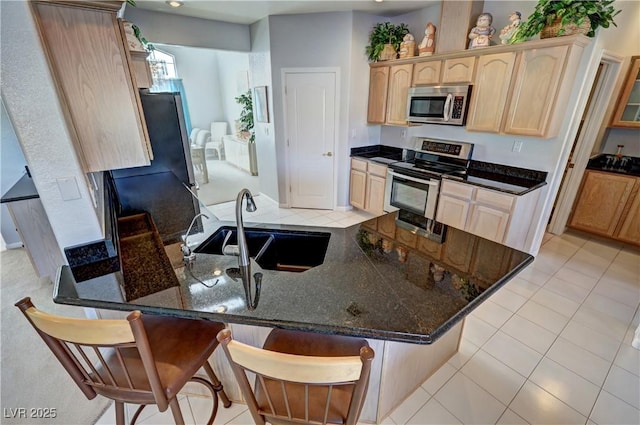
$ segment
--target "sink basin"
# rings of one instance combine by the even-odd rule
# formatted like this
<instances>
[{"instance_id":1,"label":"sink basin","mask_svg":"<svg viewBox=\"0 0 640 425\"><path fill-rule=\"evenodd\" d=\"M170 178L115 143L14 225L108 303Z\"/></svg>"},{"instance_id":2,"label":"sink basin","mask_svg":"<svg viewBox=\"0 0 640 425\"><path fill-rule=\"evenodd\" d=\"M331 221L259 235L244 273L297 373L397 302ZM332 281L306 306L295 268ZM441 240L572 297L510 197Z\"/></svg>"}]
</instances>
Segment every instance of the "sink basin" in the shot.
<instances>
[{"instance_id":1,"label":"sink basin","mask_svg":"<svg viewBox=\"0 0 640 425\"><path fill-rule=\"evenodd\" d=\"M275 229L245 228L245 233L249 254L263 269L284 271L301 272L323 264L331 233L321 232L306 232ZM228 236L227 245L237 245L237 227L223 226L196 248L194 249L194 253L202 253L223 255L223 247L224 241Z\"/></svg>"}]
</instances>

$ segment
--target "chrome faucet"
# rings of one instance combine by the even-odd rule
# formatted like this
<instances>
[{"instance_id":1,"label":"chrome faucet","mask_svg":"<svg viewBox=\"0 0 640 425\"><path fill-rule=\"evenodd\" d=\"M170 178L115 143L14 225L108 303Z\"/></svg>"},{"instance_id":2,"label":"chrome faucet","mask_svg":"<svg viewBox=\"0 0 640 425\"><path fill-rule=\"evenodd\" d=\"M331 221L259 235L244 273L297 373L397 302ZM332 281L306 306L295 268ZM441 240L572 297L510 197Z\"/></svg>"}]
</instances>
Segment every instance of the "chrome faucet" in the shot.
<instances>
[{"instance_id":1,"label":"chrome faucet","mask_svg":"<svg viewBox=\"0 0 640 425\"><path fill-rule=\"evenodd\" d=\"M237 246L228 245L223 248L224 255L238 255L238 268L233 268L227 269L227 273L231 278L241 277L245 293L247 307L250 311L256 308L259 300L262 276L262 273L255 273L254 277L256 284L256 290L255 297L252 301L251 292L251 274L249 253L246 240L242 215L242 203L245 197L247 199L246 212L254 212L257 208L251 193L248 189L244 188L239 192L236 201Z\"/></svg>"},{"instance_id":2,"label":"chrome faucet","mask_svg":"<svg viewBox=\"0 0 640 425\"><path fill-rule=\"evenodd\" d=\"M186 233L182 237L183 242L180 247L181 251L183 255L183 261L185 265L192 265L196 258L195 253L193 253L188 245L187 239L195 222L198 218L202 216L209 220L209 218L205 213L199 213L193 218L189 227Z\"/></svg>"}]
</instances>

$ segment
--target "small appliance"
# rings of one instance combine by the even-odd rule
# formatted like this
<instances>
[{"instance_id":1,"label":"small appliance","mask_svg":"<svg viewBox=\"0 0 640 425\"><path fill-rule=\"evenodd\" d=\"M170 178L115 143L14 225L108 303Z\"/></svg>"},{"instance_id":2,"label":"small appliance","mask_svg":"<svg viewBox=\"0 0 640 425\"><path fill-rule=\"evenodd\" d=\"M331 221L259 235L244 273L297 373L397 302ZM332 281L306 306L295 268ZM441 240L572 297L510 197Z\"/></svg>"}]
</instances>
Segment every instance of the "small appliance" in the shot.
<instances>
[{"instance_id":1,"label":"small appliance","mask_svg":"<svg viewBox=\"0 0 640 425\"><path fill-rule=\"evenodd\" d=\"M441 124L463 126L465 125L468 108L468 102L471 91L471 85L458 85L454 86L414 87L409 89L407 103L407 121L415 123L420 123Z\"/></svg>"}]
</instances>

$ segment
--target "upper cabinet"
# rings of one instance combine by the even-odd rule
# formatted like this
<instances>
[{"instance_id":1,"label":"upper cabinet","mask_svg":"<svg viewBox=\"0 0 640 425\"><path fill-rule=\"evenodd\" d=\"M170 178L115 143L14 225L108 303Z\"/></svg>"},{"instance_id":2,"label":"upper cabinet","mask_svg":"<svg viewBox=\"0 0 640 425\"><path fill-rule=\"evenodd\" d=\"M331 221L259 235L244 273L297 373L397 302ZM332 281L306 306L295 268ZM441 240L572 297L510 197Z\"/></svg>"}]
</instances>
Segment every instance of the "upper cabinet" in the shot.
<instances>
[{"instance_id":1,"label":"upper cabinet","mask_svg":"<svg viewBox=\"0 0 640 425\"><path fill-rule=\"evenodd\" d=\"M412 82L413 64L402 64L404 65L382 66L371 66L370 71L370 78L368 112L368 123L377 124L400 125L408 125L406 113L408 90Z\"/></svg>"},{"instance_id":2,"label":"upper cabinet","mask_svg":"<svg viewBox=\"0 0 640 425\"><path fill-rule=\"evenodd\" d=\"M582 34L527 42L514 45L493 46L488 48L449 52L428 57L407 58L371 65L371 78L368 123L406 125L406 97L409 86L448 84L472 84L469 113L466 130L544 138L557 137L571 93L583 48L592 40ZM382 90L383 84L373 76L383 68L389 71L388 90ZM638 102L636 112L640 111L640 82L636 82L635 91L629 88L629 98ZM372 93L382 92L386 97L372 100ZM372 120L372 104L377 115L377 120ZM638 79L637 61L633 76ZM384 122L380 117L385 116Z\"/></svg>"},{"instance_id":3,"label":"upper cabinet","mask_svg":"<svg viewBox=\"0 0 640 425\"><path fill-rule=\"evenodd\" d=\"M613 117L611 125L615 127L623 127L640 128L640 56L632 56L631 61L630 68L620 97Z\"/></svg>"},{"instance_id":4,"label":"upper cabinet","mask_svg":"<svg viewBox=\"0 0 640 425\"><path fill-rule=\"evenodd\" d=\"M33 12L37 26L67 121L76 152L85 172L90 172L149 165L152 154L131 60L121 24L116 15L123 2L106 1L98 2L81 1L75 2L33 1Z\"/></svg>"},{"instance_id":5,"label":"upper cabinet","mask_svg":"<svg viewBox=\"0 0 640 425\"><path fill-rule=\"evenodd\" d=\"M513 88L508 95L509 104L504 125L504 133L538 137L551 137L556 134L550 131L550 122L554 109L553 105L558 98L558 88L563 79L563 71L567 54L569 48L565 45L524 51L519 54L519 62L516 74L512 80Z\"/></svg>"}]
</instances>

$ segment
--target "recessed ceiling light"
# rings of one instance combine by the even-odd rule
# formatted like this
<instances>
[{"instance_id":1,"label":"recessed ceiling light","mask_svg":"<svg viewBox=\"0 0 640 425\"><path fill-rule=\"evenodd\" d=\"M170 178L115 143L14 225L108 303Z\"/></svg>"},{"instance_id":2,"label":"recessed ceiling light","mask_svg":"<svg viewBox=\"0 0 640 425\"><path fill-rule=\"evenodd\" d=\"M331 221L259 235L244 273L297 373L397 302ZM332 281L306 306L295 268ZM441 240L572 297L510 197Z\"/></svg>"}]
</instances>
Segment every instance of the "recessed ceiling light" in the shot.
<instances>
[{"instance_id":1,"label":"recessed ceiling light","mask_svg":"<svg viewBox=\"0 0 640 425\"><path fill-rule=\"evenodd\" d=\"M172 7L177 8L183 5L184 3L181 1L177 1L173 0L171 1L166 1L166 3Z\"/></svg>"},{"instance_id":2,"label":"recessed ceiling light","mask_svg":"<svg viewBox=\"0 0 640 425\"><path fill-rule=\"evenodd\" d=\"M384 1L382 0L375 0L375 2L376 2L380 3Z\"/></svg>"}]
</instances>

